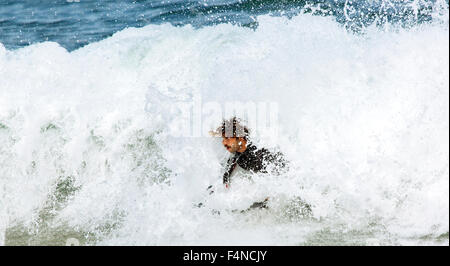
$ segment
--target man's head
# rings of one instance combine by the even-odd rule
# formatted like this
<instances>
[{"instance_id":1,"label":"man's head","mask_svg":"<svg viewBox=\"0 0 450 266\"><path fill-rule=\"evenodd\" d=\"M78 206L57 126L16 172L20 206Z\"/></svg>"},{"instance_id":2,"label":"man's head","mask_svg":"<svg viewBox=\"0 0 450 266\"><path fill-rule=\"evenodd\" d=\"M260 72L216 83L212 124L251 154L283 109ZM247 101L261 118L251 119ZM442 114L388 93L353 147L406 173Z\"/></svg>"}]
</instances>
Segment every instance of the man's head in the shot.
<instances>
[{"instance_id":1,"label":"man's head","mask_svg":"<svg viewBox=\"0 0 450 266\"><path fill-rule=\"evenodd\" d=\"M247 143L246 139L242 138L238 138L232 137L230 138L224 137L222 141L222 143L224 146L230 153L241 152L241 153L245 151L247 147Z\"/></svg>"},{"instance_id":2,"label":"man's head","mask_svg":"<svg viewBox=\"0 0 450 266\"><path fill-rule=\"evenodd\" d=\"M231 118L222 122L222 126L217 129L217 131L221 132L222 139L222 143L227 150L232 153L239 152L245 152L247 145L247 139L249 131L245 126L241 125L236 117Z\"/></svg>"}]
</instances>

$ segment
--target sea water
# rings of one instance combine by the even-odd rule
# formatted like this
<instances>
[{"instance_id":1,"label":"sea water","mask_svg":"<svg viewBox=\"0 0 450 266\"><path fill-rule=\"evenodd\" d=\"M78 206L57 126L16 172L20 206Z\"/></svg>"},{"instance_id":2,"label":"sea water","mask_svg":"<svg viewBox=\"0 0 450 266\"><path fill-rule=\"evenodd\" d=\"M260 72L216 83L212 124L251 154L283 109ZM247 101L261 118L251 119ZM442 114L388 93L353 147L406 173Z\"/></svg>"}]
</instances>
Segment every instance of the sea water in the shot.
<instances>
[{"instance_id":1,"label":"sea water","mask_svg":"<svg viewBox=\"0 0 450 266\"><path fill-rule=\"evenodd\" d=\"M449 34L448 1L190 1L186 0L172 1L5 1L0 1L0 245L426 245L449 245ZM214 102L222 106L231 101L277 103L277 135L254 138L259 147L275 147L283 152L290 165L289 170L281 175L237 173L229 190L221 188L221 180L228 154L218 139L207 135L176 137L171 134L171 126L179 114L170 112L167 107L191 100L193 95L200 95L203 103ZM236 212L266 197L270 197L268 209ZM217 192L209 196L205 188L212 184L217 185ZM206 202L205 208L194 208L197 202ZM311 212L305 212L304 201L311 207Z\"/></svg>"}]
</instances>

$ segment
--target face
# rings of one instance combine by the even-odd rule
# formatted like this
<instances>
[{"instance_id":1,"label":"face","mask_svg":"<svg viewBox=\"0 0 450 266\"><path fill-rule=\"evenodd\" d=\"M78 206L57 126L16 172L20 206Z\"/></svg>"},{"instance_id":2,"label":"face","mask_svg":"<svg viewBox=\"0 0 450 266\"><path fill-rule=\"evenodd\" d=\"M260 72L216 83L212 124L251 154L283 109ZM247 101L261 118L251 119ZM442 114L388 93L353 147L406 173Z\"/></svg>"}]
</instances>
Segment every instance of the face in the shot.
<instances>
[{"instance_id":1,"label":"face","mask_svg":"<svg viewBox=\"0 0 450 266\"><path fill-rule=\"evenodd\" d=\"M231 153L237 152L241 152L245 151L246 147L246 140L243 138L229 137L231 138L223 137L223 141L222 142L225 148Z\"/></svg>"}]
</instances>

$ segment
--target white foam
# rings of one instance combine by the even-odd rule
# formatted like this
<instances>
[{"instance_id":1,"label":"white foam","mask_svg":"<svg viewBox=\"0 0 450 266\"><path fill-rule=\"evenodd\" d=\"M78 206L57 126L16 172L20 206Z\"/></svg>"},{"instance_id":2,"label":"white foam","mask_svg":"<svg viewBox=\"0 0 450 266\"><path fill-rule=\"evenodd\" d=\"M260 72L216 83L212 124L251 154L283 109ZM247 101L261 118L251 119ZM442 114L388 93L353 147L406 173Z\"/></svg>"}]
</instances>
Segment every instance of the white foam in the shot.
<instances>
[{"instance_id":1,"label":"white foam","mask_svg":"<svg viewBox=\"0 0 450 266\"><path fill-rule=\"evenodd\" d=\"M12 225L21 222L31 227L60 178L74 175L76 185L81 187L58 212L53 224L67 224L74 229L101 235L100 244L300 244L320 236L320 232L329 228L350 239L348 232L368 231L368 239L377 238L384 244L411 243L424 236L436 237L449 232L448 106L448 23L420 25L408 30L401 29L386 31L371 29L359 36L349 33L330 18L300 15L291 19L259 16L259 27L255 30L225 24L197 29L190 27L173 27L168 24L125 29L109 38L69 53L56 43L46 42L11 51L0 46L0 151L2 224ZM192 203L202 199L206 186L213 182L220 182L221 163L228 156L216 139L200 138L174 139L167 135L166 121L174 118L157 114L166 107L150 97L153 113L144 112L150 90L156 90L175 103L200 90L204 101L226 102L238 98L242 101L277 101L280 106L280 131L286 138L261 140L261 146L279 146L293 165L291 171L281 177L254 177L255 184L238 181L231 192L218 193L209 200L211 206L235 208L266 195L273 197L273 206L282 206L294 196L300 196L312 205L316 222L288 220L274 210L245 216L224 213L220 216L211 215L207 209L192 209ZM170 169L170 185L153 183L163 168ZM119 224L110 235L105 235L105 225ZM158 149L144 139L150 136L159 145Z\"/></svg>"}]
</instances>

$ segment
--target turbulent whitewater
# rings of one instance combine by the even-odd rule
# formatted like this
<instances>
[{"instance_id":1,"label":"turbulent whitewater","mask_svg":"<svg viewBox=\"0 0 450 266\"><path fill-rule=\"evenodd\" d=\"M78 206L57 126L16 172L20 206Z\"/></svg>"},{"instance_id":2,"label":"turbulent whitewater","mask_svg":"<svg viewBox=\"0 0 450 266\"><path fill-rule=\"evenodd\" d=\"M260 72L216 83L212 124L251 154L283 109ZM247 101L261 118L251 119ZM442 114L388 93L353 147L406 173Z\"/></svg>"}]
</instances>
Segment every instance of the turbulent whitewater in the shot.
<instances>
[{"instance_id":1,"label":"turbulent whitewater","mask_svg":"<svg viewBox=\"0 0 450 266\"><path fill-rule=\"evenodd\" d=\"M449 245L449 33L447 9L441 19L408 27L392 24L381 27L369 26L361 33L352 32L332 18L302 13L289 18L259 15L257 28L228 24L212 25L198 28L188 25L177 27L168 23L121 30L110 37L70 52L55 42L41 42L11 51L0 44L0 245L65 245L69 240L88 245ZM208 197L208 208L194 208L193 204L205 199L208 184L220 184L224 162L229 156L218 139L210 137L177 138L170 135L168 126L177 116L167 112L167 106L190 98L195 93L201 93L203 102L213 101L224 103L231 100L277 102L279 106L279 137L275 138L255 136L260 146L278 147L290 162L290 170L280 176L237 174L232 189ZM267 196L272 197L268 209L235 214L226 210L242 208ZM302 210L299 198L311 204L312 213L307 215ZM214 214L211 209L223 210L220 215Z\"/></svg>"}]
</instances>

